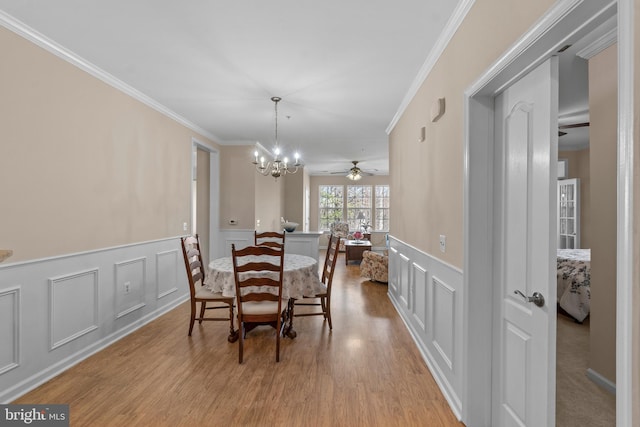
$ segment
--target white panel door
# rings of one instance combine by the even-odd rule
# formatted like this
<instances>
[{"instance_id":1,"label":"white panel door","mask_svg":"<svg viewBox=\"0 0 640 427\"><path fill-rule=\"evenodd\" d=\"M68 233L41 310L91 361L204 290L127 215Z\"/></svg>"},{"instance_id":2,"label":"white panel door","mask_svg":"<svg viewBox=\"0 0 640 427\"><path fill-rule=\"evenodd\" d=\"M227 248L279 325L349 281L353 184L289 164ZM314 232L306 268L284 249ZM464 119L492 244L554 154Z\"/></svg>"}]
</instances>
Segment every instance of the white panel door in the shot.
<instances>
[{"instance_id":1,"label":"white panel door","mask_svg":"<svg viewBox=\"0 0 640 427\"><path fill-rule=\"evenodd\" d=\"M494 235L497 252L494 265L496 305L494 324L493 378L493 426L553 426L555 422L555 288L552 284L555 277L556 231L557 121L557 58L550 58L495 98L495 122L496 144L495 156ZM542 295L545 301L539 305L528 299L536 293Z\"/></svg>"}]
</instances>

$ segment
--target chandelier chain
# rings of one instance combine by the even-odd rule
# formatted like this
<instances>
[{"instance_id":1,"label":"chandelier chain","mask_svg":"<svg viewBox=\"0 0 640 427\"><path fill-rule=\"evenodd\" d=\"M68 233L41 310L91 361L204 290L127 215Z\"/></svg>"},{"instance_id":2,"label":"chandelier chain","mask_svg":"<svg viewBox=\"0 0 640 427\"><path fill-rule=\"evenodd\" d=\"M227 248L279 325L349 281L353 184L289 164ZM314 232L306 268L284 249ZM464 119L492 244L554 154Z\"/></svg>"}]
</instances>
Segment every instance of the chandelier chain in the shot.
<instances>
[{"instance_id":1,"label":"chandelier chain","mask_svg":"<svg viewBox=\"0 0 640 427\"><path fill-rule=\"evenodd\" d=\"M252 163L255 165L257 172L265 176L271 176L276 179L282 175L289 173L296 173L301 165L298 153L295 153L295 163L291 166L287 157L280 158L280 151L278 137L278 104L282 98L273 96L271 99L275 105L275 146L273 154L273 158L270 162L265 160L264 156L259 158L259 153L257 150L253 153L255 157Z\"/></svg>"}]
</instances>

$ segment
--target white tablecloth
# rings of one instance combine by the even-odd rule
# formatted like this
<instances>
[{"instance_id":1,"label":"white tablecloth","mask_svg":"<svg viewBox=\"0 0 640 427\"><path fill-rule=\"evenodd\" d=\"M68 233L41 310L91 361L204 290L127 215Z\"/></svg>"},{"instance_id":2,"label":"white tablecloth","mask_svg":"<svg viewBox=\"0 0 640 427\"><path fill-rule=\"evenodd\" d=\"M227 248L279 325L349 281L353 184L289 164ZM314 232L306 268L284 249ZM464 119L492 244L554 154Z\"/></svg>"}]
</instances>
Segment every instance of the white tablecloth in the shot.
<instances>
[{"instance_id":1,"label":"white tablecloth","mask_svg":"<svg viewBox=\"0 0 640 427\"><path fill-rule=\"evenodd\" d=\"M321 283L318 277L318 270L317 261L313 258L307 256L295 254L284 254L283 298L287 299L291 298L300 299L304 296L312 296L326 291L325 285ZM235 282L233 270L233 263L231 257L224 257L211 261L208 267L208 273L204 284L206 288L214 292L222 292L223 296L235 297Z\"/></svg>"}]
</instances>

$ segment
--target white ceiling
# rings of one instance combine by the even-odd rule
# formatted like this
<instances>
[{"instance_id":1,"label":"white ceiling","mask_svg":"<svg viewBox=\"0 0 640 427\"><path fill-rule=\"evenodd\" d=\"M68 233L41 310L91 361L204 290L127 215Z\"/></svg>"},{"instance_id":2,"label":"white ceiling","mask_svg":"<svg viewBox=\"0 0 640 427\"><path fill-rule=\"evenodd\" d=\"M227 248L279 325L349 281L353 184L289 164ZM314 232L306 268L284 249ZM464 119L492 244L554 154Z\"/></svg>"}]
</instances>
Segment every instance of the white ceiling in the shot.
<instances>
[{"instance_id":1,"label":"white ceiling","mask_svg":"<svg viewBox=\"0 0 640 427\"><path fill-rule=\"evenodd\" d=\"M164 0L108 1L86 0L0 0L0 10L99 68L146 95L207 132L222 144L252 144L258 141L265 147L272 147L274 140L274 106L271 96L283 97L279 105L279 141L284 150L299 150L308 170L313 174L350 168L352 160L359 160L361 168L388 174L387 129L459 1L423 0L376 1L243 0L229 1L210 0L170 1Z\"/></svg>"}]
</instances>

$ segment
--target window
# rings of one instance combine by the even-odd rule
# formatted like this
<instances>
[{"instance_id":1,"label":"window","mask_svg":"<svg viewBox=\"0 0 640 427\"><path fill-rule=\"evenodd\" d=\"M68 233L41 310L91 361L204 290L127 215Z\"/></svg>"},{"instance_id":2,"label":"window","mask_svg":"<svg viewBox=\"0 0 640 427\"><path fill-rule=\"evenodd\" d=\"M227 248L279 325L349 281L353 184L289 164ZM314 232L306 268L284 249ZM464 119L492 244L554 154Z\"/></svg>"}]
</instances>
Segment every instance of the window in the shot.
<instances>
[{"instance_id":1,"label":"window","mask_svg":"<svg viewBox=\"0 0 640 427\"><path fill-rule=\"evenodd\" d=\"M389 185L319 185L319 222L318 227L320 231L328 231L333 223L338 221L347 222L351 232L361 229L363 223L370 225L369 231L389 231L390 198ZM358 218L360 216L365 218Z\"/></svg>"},{"instance_id":2,"label":"window","mask_svg":"<svg viewBox=\"0 0 640 427\"><path fill-rule=\"evenodd\" d=\"M375 220L373 226L374 230L379 231L389 231L389 214L390 210L389 185L375 185Z\"/></svg>"},{"instance_id":3,"label":"window","mask_svg":"<svg viewBox=\"0 0 640 427\"><path fill-rule=\"evenodd\" d=\"M344 186L340 185L321 185L319 188L319 207L320 211L319 226L319 230L324 231L329 230L332 223L343 220L344 200Z\"/></svg>"},{"instance_id":4,"label":"window","mask_svg":"<svg viewBox=\"0 0 640 427\"><path fill-rule=\"evenodd\" d=\"M372 188L368 185L349 185L347 188L347 221L349 225L349 230L354 231L360 230L363 223L370 223L371 218L372 198Z\"/></svg>"}]
</instances>

